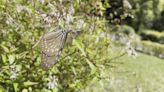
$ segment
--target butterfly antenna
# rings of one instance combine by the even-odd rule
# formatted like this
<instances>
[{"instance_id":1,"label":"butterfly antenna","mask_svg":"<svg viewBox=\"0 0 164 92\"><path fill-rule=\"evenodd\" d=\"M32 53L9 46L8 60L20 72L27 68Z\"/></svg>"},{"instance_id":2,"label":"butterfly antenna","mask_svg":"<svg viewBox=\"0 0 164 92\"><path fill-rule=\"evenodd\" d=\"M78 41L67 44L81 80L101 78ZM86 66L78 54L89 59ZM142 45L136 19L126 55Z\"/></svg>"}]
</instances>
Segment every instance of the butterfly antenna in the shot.
<instances>
[{"instance_id":1,"label":"butterfly antenna","mask_svg":"<svg viewBox=\"0 0 164 92\"><path fill-rule=\"evenodd\" d=\"M42 35L39 39L39 41L37 41L37 43L33 46L32 47L33 50L40 42L43 36Z\"/></svg>"}]
</instances>

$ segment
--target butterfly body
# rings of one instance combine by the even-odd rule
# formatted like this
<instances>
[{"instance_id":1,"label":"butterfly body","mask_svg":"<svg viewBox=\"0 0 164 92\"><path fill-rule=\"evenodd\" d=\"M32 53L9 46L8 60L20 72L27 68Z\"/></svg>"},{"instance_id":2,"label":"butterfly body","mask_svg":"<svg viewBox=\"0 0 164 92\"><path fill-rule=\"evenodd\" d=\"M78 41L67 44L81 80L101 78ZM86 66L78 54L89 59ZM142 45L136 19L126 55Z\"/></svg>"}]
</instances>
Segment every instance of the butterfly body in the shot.
<instances>
[{"instance_id":1,"label":"butterfly body","mask_svg":"<svg viewBox=\"0 0 164 92\"><path fill-rule=\"evenodd\" d=\"M58 30L53 32L48 32L43 35L41 39L41 54L42 52L41 59L41 64L44 69L47 69L53 66L57 61L60 56L61 53L64 47L65 41L66 43L67 35L71 30L66 30L60 29L62 30Z\"/></svg>"}]
</instances>

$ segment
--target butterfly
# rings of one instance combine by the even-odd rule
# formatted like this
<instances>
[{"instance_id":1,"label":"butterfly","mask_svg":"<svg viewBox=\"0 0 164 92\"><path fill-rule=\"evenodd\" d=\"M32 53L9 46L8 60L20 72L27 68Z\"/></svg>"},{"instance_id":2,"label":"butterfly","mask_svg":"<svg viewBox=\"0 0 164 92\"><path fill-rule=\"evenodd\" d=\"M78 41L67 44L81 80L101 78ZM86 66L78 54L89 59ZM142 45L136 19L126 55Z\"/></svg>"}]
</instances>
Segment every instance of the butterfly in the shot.
<instances>
[{"instance_id":1,"label":"butterfly","mask_svg":"<svg viewBox=\"0 0 164 92\"><path fill-rule=\"evenodd\" d=\"M54 65L57 61L60 56L61 53L64 47L65 41L66 43L67 35L71 30L65 29L61 29L56 31L50 32L48 32L43 35L41 39L41 65L44 69L48 69Z\"/></svg>"}]
</instances>

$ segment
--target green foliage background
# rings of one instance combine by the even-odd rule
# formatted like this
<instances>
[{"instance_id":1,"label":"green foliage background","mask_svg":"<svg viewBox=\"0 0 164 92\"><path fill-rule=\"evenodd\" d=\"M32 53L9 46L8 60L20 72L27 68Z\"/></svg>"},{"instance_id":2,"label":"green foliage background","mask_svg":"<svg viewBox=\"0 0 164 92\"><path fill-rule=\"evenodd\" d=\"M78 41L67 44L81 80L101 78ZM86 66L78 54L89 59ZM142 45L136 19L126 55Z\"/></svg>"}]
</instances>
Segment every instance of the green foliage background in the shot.
<instances>
[{"instance_id":1,"label":"green foliage background","mask_svg":"<svg viewBox=\"0 0 164 92\"><path fill-rule=\"evenodd\" d=\"M52 91L56 92L57 91L77 91L86 86L86 85L93 77L98 76L100 68L101 63L107 58L105 53L109 43L109 39L105 37L103 32L106 30L105 25L105 21L103 18L99 19L98 17L90 17L93 15L87 15L87 12L91 12L93 10L98 7L92 7L96 1L83 1L79 2L78 0L73 2L63 2L61 5L61 1L45 1L43 4L39 1L19 0L14 1L2 0L0 2L0 22L1 20L0 27L1 31L0 32L0 45L1 49L0 54L1 55L0 60L0 66L1 70L0 79L0 90L5 92L6 91L13 91L17 92L22 91L37 92L44 91L42 92ZM32 47L39 39L41 35L45 32L50 31L54 29L59 26L63 28L65 20L64 21L65 16L60 19L64 19L60 23L56 17L52 17L45 21L45 18L42 18L42 14L50 14L54 12L66 13L69 12L67 9L70 5L71 3L75 7L75 11L77 11L73 16L75 21L82 19L85 21L85 25L77 38L70 41L65 47L66 47L63 52L61 58L55 66L51 69L47 71L43 70L40 66L40 50L39 46L36 48L32 49ZM48 89L47 84L52 81L49 77L53 77L51 76L55 76L54 81L51 85L56 84L52 89ZM71 27L76 28L75 22ZM97 35L102 32L102 36ZM92 3L89 5L86 3ZM84 6L88 5L88 8ZM79 16L83 14L85 16ZM76 31L76 29L73 30Z\"/></svg>"},{"instance_id":2,"label":"green foliage background","mask_svg":"<svg viewBox=\"0 0 164 92\"><path fill-rule=\"evenodd\" d=\"M111 41L108 34L114 27L116 25L124 23L127 19L129 24L137 30L143 27L146 28L152 28L160 31L164 28L157 29L162 25L163 21L163 0L131 0L132 7L131 11L125 9L122 0L74 0L72 1L52 0L2 0L0 2L0 91L7 92L21 92L19 91L27 92L25 91L34 92L47 92L51 91L55 92L59 91L60 92L68 91L67 92L78 91L82 89L94 78L100 78L100 71L104 71L103 70L106 65L106 62L110 62L109 56L110 48ZM49 31L52 31L57 28L64 28L67 24L75 33L78 29L77 20L83 20L84 24L80 32L76 38L70 39L73 34L69 34L68 38L69 40L66 45L59 60L55 66L47 71L43 70L40 66L40 50L39 46L33 49L32 47L39 39L42 34ZM73 6L75 12L70 16L73 18L73 22L69 24L66 23L67 21L65 14L72 12L69 7ZM48 83L56 85L52 88L49 88ZM126 30L129 27L124 26ZM57 16L59 14L64 15L62 16Z\"/></svg>"}]
</instances>

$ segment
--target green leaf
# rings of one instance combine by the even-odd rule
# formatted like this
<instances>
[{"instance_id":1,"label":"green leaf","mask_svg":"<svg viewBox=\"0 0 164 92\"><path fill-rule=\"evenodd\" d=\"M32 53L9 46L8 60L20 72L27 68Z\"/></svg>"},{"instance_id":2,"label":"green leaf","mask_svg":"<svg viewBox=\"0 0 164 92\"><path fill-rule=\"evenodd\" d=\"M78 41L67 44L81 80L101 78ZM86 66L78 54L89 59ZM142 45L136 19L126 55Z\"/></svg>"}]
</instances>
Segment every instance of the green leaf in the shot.
<instances>
[{"instance_id":1,"label":"green leaf","mask_svg":"<svg viewBox=\"0 0 164 92\"><path fill-rule=\"evenodd\" d=\"M90 67L91 69L91 74L94 74L96 72L96 68L92 62L88 59L86 59L86 61Z\"/></svg>"},{"instance_id":2,"label":"green leaf","mask_svg":"<svg viewBox=\"0 0 164 92\"><path fill-rule=\"evenodd\" d=\"M15 60L15 55L9 55L8 57L10 65L11 64L13 64Z\"/></svg>"},{"instance_id":3,"label":"green leaf","mask_svg":"<svg viewBox=\"0 0 164 92\"><path fill-rule=\"evenodd\" d=\"M23 86L28 86L37 85L38 83L39 82L34 82L29 81L22 83L25 85Z\"/></svg>"},{"instance_id":4,"label":"green leaf","mask_svg":"<svg viewBox=\"0 0 164 92\"><path fill-rule=\"evenodd\" d=\"M7 59L6 55L1 54L2 60L4 63L8 60Z\"/></svg>"},{"instance_id":5,"label":"green leaf","mask_svg":"<svg viewBox=\"0 0 164 92\"><path fill-rule=\"evenodd\" d=\"M73 39L73 43L82 53L82 55L86 56L86 54L82 46L83 45L79 43L81 42L77 41L79 40Z\"/></svg>"},{"instance_id":6,"label":"green leaf","mask_svg":"<svg viewBox=\"0 0 164 92\"><path fill-rule=\"evenodd\" d=\"M9 52L9 48L3 45L0 45L7 54Z\"/></svg>"},{"instance_id":7,"label":"green leaf","mask_svg":"<svg viewBox=\"0 0 164 92\"><path fill-rule=\"evenodd\" d=\"M10 52L14 52L19 49L17 48L12 48Z\"/></svg>"},{"instance_id":8,"label":"green leaf","mask_svg":"<svg viewBox=\"0 0 164 92\"><path fill-rule=\"evenodd\" d=\"M18 83L13 83L14 89L15 92L18 92Z\"/></svg>"},{"instance_id":9,"label":"green leaf","mask_svg":"<svg viewBox=\"0 0 164 92\"><path fill-rule=\"evenodd\" d=\"M0 86L0 92L6 92L8 91L4 89L3 86Z\"/></svg>"},{"instance_id":10,"label":"green leaf","mask_svg":"<svg viewBox=\"0 0 164 92\"><path fill-rule=\"evenodd\" d=\"M22 92L28 92L28 89L23 89Z\"/></svg>"},{"instance_id":11,"label":"green leaf","mask_svg":"<svg viewBox=\"0 0 164 92\"><path fill-rule=\"evenodd\" d=\"M32 92L32 87L30 87L28 88L29 92Z\"/></svg>"},{"instance_id":12,"label":"green leaf","mask_svg":"<svg viewBox=\"0 0 164 92\"><path fill-rule=\"evenodd\" d=\"M74 67L72 66L71 68L74 74L74 75L78 75L77 74Z\"/></svg>"}]
</instances>

